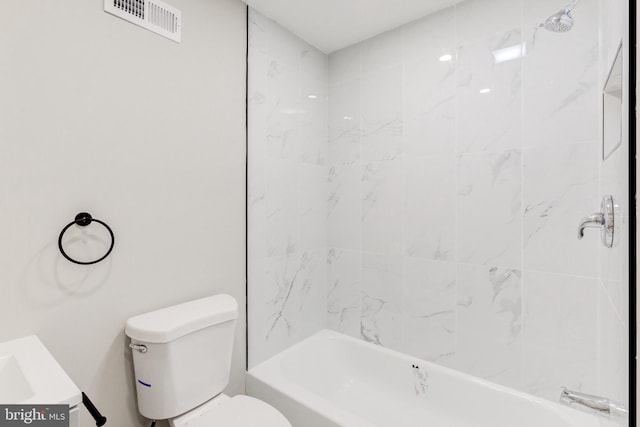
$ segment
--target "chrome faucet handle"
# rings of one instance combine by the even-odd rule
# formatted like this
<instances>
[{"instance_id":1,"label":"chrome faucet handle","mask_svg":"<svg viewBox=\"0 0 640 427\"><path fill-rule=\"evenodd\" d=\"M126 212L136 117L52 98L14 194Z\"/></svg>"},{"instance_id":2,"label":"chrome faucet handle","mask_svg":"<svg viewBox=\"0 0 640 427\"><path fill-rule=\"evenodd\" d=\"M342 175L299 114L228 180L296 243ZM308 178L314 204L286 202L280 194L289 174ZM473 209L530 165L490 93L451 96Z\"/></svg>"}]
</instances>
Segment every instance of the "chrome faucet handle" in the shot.
<instances>
[{"instance_id":1,"label":"chrome faucet handle","mask_svg":"<svg viewBox=\"0 0 640 427\"><path fill-rule=\"evenodd\" d=\"M578 239L581 240L584 236L584 229L593 227L594 228L601 228L601 238L604 246L610 248L613 246L614 230L614 203L611 195L605 195L602 200L600 212L589 215L585 217L580 221L578 229Z\"/></svg>"},{"instance_id":2,"label":"chrome faucet handle","mask_svg":"<svg viewBox=\"0 0 640 427\"><path fill-rule=\"evenodd\" d=\"M623 418L628 416L628 409L623 405L606 398L570 390L565 387L561 387L562 391L559 400L560 403L589 412L594 412L609 417L612 415Z\"/></svg>"},{"instance_id":3,"label":"chrome faucet handle","mask_svg":"<svg viewBox=\"0 0 640 427\"><path fill-rule=\"evenodd\" d=\"M604 215L600 213L597 213L584 217L580 222L578 230L578 239L581 240L584 236L584 229L588 227L597 228L601 228L604 224Z\"/></svg>"}]
</instances>

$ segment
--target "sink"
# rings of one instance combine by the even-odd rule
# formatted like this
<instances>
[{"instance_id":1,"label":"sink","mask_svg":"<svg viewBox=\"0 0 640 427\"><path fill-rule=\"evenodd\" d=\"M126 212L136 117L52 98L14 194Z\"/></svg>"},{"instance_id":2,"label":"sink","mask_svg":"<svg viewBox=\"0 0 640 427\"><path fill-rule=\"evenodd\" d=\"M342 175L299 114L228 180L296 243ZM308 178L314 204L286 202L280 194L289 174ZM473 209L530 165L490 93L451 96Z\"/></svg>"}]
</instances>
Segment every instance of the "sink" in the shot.
<instances>
[{"instance_id":1,"label":"sink","mask_svg":"<svg viewBox=\"0 0 640 427\"><path fill-rule=\"evenodd\" d=\"M19 402L27 399L33 397L33 391L14 355L9 355L0 358L0 402Z\"/></svg>"},{"instance_id":2,"label":"sink","mask_svg":"<svg viewBox=\"0 0 640 427\"><path fill-rule=\"evenodd\" d=\"M71 407L78 405L82 399L81 392L37 337L34 335L0 343L0 403L5 404L67 404Z\"/></svg>"}]
</instances>

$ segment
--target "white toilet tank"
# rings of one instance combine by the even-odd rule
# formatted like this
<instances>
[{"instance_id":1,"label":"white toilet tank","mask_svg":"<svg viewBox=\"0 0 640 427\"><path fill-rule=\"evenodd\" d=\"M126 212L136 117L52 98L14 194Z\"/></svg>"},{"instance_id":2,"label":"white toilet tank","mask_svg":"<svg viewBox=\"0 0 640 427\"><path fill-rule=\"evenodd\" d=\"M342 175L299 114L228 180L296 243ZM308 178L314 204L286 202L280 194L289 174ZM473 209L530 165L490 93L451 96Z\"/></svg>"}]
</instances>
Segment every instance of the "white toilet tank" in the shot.
<instances>
[{"instance_id":1,"label":"white toilet tank","mask_svg":"<svg viewBox=\"0 0 640 427\"><path fill-rule=\"evenodd\" d=\"M158 420L172 418L190 410L221 393L228 383L230 371L235 325L238 314L238 305L234 298L228 295L221 294L165 308L131 318L126 323L126 333L131 339L139 412L145 417Z\"/></svg>"}]
</instances>

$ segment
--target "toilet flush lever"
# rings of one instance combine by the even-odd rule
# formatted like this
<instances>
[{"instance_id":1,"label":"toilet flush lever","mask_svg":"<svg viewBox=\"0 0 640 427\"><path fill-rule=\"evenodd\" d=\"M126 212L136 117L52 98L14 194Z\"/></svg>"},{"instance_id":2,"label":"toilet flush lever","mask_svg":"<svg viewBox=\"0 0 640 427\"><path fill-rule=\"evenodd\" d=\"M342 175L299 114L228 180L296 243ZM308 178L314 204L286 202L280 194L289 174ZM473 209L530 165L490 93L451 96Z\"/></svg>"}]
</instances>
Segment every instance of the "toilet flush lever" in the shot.
<instances>
[{"instance_id":1,"label":"toilet flush lever","mask_svg":"<svg viewBox=\"0 0 640 427\"><path fill-rule=\"evenodd\" d=\"M130 343L129 346L132 349L141 353L145 353L147 352L147 348L145 345L139 344Z\"/></svg>"},{"instance_id":2,"label":"toilet flush lever","mask_svg":"<svg viewBox=\"0 0 640 427\"><path fill-rule=\"evenodd\" d=\"M602 200L600 212L585 217L579 222L578 233L578 239L581 240L584 236L584 229L590 227L601 228L601 238L604 246L610 248L613 246L614 230L614 204L611 195L605 195Z\"/></svg>"}]
</instances>

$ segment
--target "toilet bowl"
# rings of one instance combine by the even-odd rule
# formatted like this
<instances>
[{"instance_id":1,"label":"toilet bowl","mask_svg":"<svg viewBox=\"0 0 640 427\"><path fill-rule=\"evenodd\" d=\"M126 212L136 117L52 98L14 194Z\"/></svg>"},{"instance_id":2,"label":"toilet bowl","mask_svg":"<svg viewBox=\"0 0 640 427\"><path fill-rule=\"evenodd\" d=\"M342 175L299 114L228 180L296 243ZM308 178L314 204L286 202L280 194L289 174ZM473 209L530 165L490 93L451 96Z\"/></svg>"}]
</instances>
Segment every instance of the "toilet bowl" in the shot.
<instances>
[{"instance_id":1,"label":"toilet bowl","mask_svg":"<svg viewBox=\"0 0 640 427\"><path fill-rule=\"evenodd\" d=\"M132 350L139 412L151 420L168 420L171 427L292 427L286 418L273 407L257 399L242 395L230 397L222 393L229 380L235 325L238 314L238 303L229 295L221 294L165 308L131 318L126 323L125 334L132 339L130 345Z\"/></svg>"},{"instance_id":2,"label":"toilet bowl","mask_svg":"<svg viewBox=\"0 0 640 427\"><path fill-rule=\"evenodd\" d=\"M209 401L197 408L183 415L170 420L168 424L172 427L213 427L222 426L245 427L292 427L288 420L276 409L259 399L243 395L231 397L222 394Z\"/></svg>"}]
</instances>

